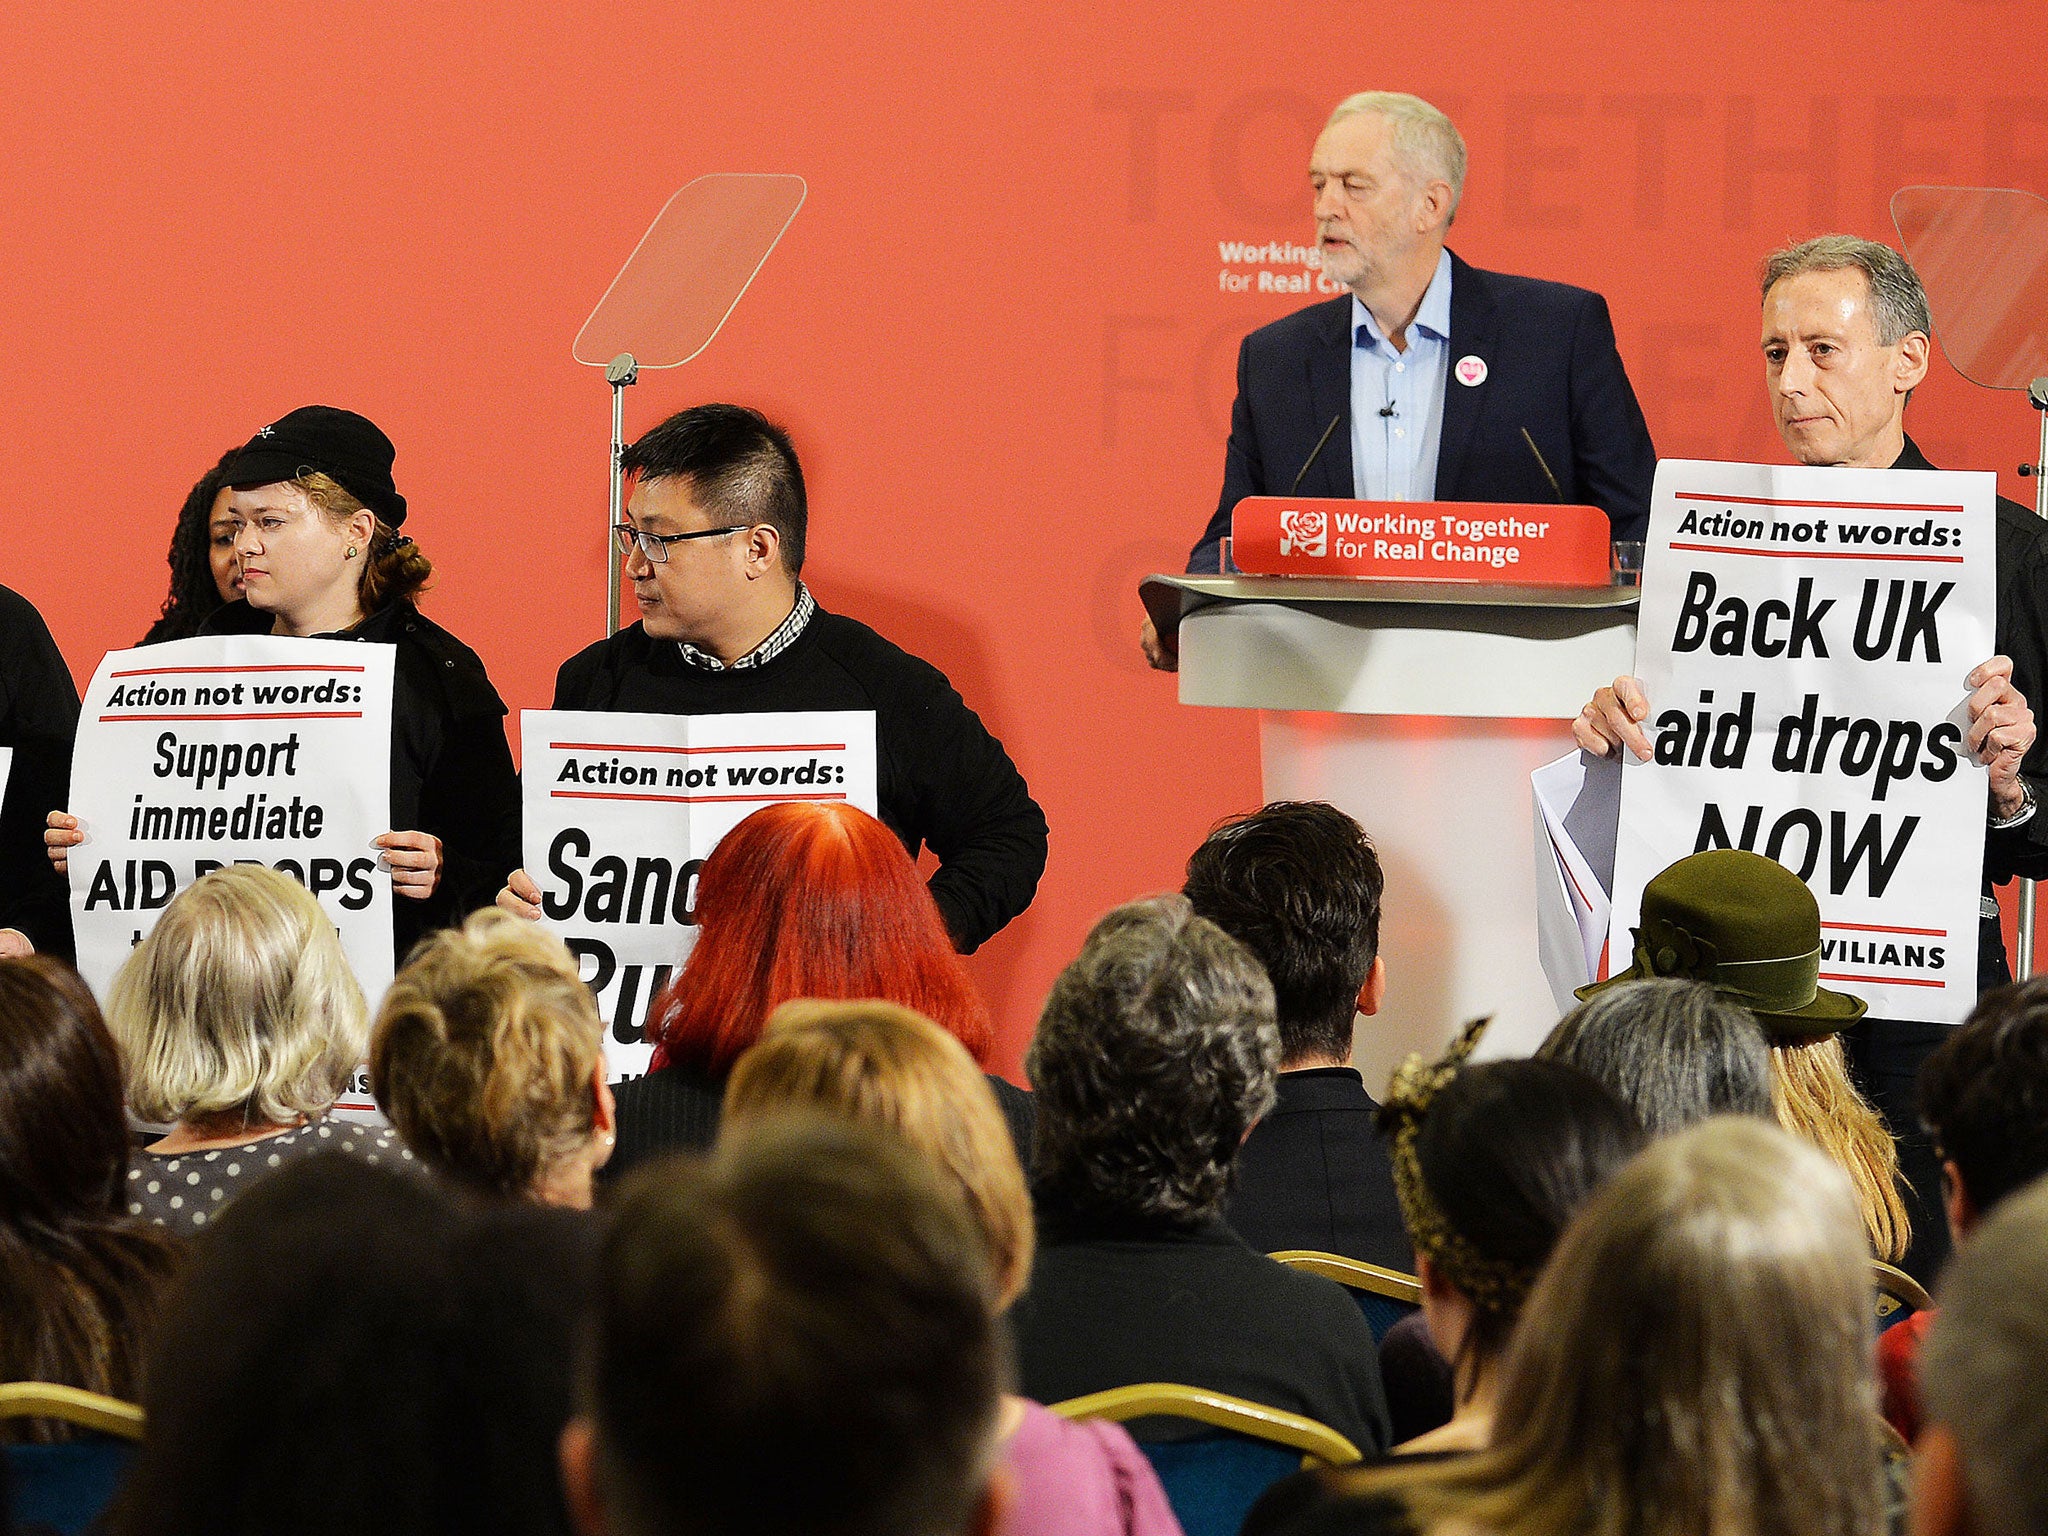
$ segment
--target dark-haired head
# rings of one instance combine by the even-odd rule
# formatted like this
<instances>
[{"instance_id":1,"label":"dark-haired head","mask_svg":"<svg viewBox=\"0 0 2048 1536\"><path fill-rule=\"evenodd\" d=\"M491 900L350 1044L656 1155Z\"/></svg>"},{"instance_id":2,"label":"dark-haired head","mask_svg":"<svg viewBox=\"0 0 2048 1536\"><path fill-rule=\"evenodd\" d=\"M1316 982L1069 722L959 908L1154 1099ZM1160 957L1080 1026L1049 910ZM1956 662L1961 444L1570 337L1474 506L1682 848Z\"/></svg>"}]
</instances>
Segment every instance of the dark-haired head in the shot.
<instances>
[{"instance_id":1,"label":"dark-haired head","mask_svg":"<svg viewBox=\"0 0 2048 1536\"><path fill-rule=\"evenodd\" d=\"M1378 954L1383 873L1369 837L1349 815L1322 802L1276 802L1218 825L1189 859L1183 891L1196 912L1247 946L1260 961L1273 985L1284 1067L1312 1061L1345 1061L1350 1057L1353 1018Z\"/></svg>"},{"instance_id":2,"label":"dark-haired head","mask_svg":"<svg viewBox=\"0 0 2048 1536\"><path fill-rule=\"evenodd\" d=\"M425 1176L326 1153L279 1169L238 1197L194 1245L190 1265L168 1299L143 1401L150 1429L116 1522L123 1536L246 1536L283 1530L314 1536L372 1530L402 1536L568 1536L570 1521L553 1473L555 1444L571 1410L573 1351L594 1295L601 1226L590 1214L517 1205L471 1206Z\"/></svg>"},{"instance_id":3,"label":"dark-haired head","mask_svg":"<svg viewBox=\"0 0 2048 1536\"><path fill-rule=\"evenodd\" d=\"M239 1536L271 1531L436 1533L468 1528L460 1513L473 1469L447 1441L455 1417L464 1287L454 1251L455 1207L428 1181L333 1154L285 1167L240 1195L205 1233L165 1307L144 1396L149 1435L126 1487L118 1528L126 1536Z\"/></svg>"},{"instance_id":4,"label":"dark-haired head","mask_svg":"<svg viewBox=\"0 0 2048 1536\"><path fill-rule=\"evenodd\" d=\"M1415 1162L1428 1212L1408 1211L1419 1259L1468 1304L1470 1316L1458 1338L1437 1337L1456 1368L1462 1396L1493 1366L1507 1344L1529 1290L1574 1213L1646 1140L1631 1111L1607 1088L1579 1069L1554 1061L1506 1060L1464 1066L1429 1101L1414 1139Z\"/></svg>"},{"instance_id":5,"label":"dark-haired head","mask_svg":"<svg viewBox=\"0 0 2048 1536\"><path fill-rule=\"evenodd\" d=\"M781 563L791 577L802 571L807 527L807 501L800 463L786 433L758 411L732 404L706 403L675 414L622 450L621 469L645 481L680 479L687 482L693 499L716 519L731 518L745 525L770 525L778 531Z\"/></svg>"},{"instance_id":6,"label":"dark-haired head","mask_svg":"<svg viewBox=\"0 0 2048 1536\"><path fill-rule=\"evenodd\" d=\"M0 1321L0 1380L46 1380L127 1399L139 1391L141 1353L161 1285L172 1268L176 1252L167 1236L126 1216L129 1147L117 1051L88 989L75 972L58 960L34 956L0 961ZM56 1434L54 1428L38 1426L31 1438Z\"/></svg>"},{"instance_id":7,"label":"dark-haired head","mask_svg":"<svg viewBox=\"0 0 2048 1536\"><path fill-rule=\"evenodd\" d=\"M678 1159L641 1170L622 1188L604 1258L598 1323L587 1383L588 1416L563 1438L565 1484L585 1530L633 1536L949 1536L989 1507L988 1477L1006 1365L984 1246L955 1190L917 1153L887 1133L847 1121L791 1116L743 1122L706 1161Z\"/></svg>"},{"instance_id":8,"label":"dark-haired head","mask_svg":"<svg viewBox=\"0 0 2048 1536\"><path fill-rule=\"evenodd\" d=\"M206 618L240 594L239 567L233 556L233 533L221 506L221 527L216 530L215 505L228 486L226 471L241 450L237 447L223 454L218 463L194 484L180 509L168 551L171 584L159 617L143 638L144 645L196 636Z\"/></svg>"},{"instance_id":9,"label":"dark-haired head","mask_svg":"<svg viewBox=\"0 0 2048 1536\"><path fill-rule=\"evenodd\" d=\"M1951 1220L1967 1228L2007 1196L2048 1171L2048 976L1985 992L1970 1015L1922 1065L1917 1084L1920 1116L1937 1142L1949 1176L1959 1187L1951 1191Z\"/></svg>"},{"instance_id":10,"label":"dark-haired head","mask_svg":"<svg viewBox=\"0 0 2048 1536\"><path fill-rule=\"evenodd\" d=\"M1701 981L1661 978L1626 982L1597 993L1566 1013L1537 1052L1540 1058L1565 1062L1596 1077L1630 1106L1650 1138L1661 1137L1716 1114L1773 1115L1770 1043L1753 1014Z\"/></svg>"}]
</instances>

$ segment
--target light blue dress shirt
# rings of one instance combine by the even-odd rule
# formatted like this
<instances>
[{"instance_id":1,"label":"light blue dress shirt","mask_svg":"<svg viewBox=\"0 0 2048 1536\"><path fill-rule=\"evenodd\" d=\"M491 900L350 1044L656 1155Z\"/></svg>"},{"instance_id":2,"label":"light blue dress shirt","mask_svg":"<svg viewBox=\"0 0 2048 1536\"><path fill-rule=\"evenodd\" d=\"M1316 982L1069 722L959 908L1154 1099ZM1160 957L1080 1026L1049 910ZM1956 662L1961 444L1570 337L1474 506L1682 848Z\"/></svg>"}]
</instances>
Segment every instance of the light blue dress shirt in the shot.
<instances>
[{"instance_id":1,"label":"light blue dress shirt","mask_svg":"<svg viewBox=\"0 0 2048 1536\"><path fill-rule=\"evenodd\" d=\"M1451 261L1448 252L1443 251L1408 333L1407 351L1397 351L1385 338L1370 311L1354 296L1352 303L1353 346L1350 365L1353 495L1364 500L1433 501L1450 356ZM1379 414L1391 404L1392 416Z\"/></svg>"}]
</instances>

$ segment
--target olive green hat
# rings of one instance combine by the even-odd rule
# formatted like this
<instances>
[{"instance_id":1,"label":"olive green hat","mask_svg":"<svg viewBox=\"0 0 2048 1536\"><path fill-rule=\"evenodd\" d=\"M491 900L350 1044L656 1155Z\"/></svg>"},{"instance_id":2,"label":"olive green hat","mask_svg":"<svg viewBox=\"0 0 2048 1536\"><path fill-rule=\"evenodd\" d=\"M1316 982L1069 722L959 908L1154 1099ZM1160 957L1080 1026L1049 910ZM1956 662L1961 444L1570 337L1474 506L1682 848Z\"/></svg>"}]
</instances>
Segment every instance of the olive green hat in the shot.
<instances>
[{"instance_id":1,"label":"olive green hat","mask_svg":"<svg viewBox=\"0 0 2048 1536\"><path fill-rule=\"evenodd\" d=\"M1862 1018L1868 1004L1853 996L1819 987L1820 923L1818 903L1801 878L1774 861L1746 850L1718 849L1694 854L1661 871L1644 889L1630 969L1574 992L1582 1000L1621 982L1660 977L1690 979L1710 983L1721 995L1748 1008L1774 1038L1810 1039L1835 1032Z\"/></svg>"}]
</instances>

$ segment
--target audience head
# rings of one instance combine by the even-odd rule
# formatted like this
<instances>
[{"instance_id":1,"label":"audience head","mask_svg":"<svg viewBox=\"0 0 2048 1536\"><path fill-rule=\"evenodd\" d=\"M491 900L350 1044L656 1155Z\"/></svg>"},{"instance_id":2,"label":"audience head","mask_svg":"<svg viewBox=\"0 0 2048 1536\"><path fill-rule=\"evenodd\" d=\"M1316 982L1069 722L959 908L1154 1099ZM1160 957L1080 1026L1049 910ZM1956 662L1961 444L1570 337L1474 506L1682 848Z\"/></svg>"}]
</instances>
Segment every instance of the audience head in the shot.
<instances>
[{"instance_id":1,"label":"audience head","mask_svg":"<svg viewBox=\"0 0 2048 1536\"><path fill-rule=\"evenodd\" d=\"M1657 1532L1729 1530L1756 1536L1858 1536L1882 1528L1868 1259L1852 1192L1841 1172L1815 1150L1769 1125L1747 1117L1718 1117L1652 1144L1595 1196L1569 1229L1527 1304L1536 1325L1518 1331L1502 1367L1494 1447L1473 1471L1491 1493L1465 1512L1480 1528L1586 1530L1625 1510L1629 1529Z\"/></svg>"},{"instance_id":2,"label":"audience head","mask_svg":"<svg viewBox=\"0 0 2048 1536\"><path fill-rule=\"evenodd\" d=\"M876 819L845 803L785 802L752 813L721 839L699 872L695 910L700 929L696 947L651 1014L657 1066L670 1061L722 1075L756 1039L776 1006L797 997L886 999L913 1008L947 1028L986 1067L993 1048L993 1022L951 943L936 905L898 838Z\"/></svg>"},{"instance_id":3,"label":"audience head","mask_svg":"<svg viewBox=\"0 0 2048 1536\"><path fill-rule=\"evenodd\" d=\"M807 1109L884 1127L901 1137L957 1187L987 1244L998 1307L1006 1309L1024 1287L1030 1272L1034 1238L1031 1202L1009 1130L987 1079L960 1043L919 1013L887 1002L799 1000L778 1007L762 1039L741 1058L725 1090L722 1124L727 1127L791 1109Z\"/></svg>"},{"instance_id":4,"label":"audience head","mask_svg":"<svg viewBox=\"0 0 2048 1536\"><path fill-rule=\"evenodd\" d=\"M1896 1146L1882 1120L1852 1083L1838 1032L1864 1015L1863 1000L1819 986L1820 922L1818 904L1801 878L1774 861L1746 850L1720 849L1693 854L1662 871L1645 887L1629 970L1609 980L1578 989L1580 1000L1591 1000L1628 981L1672 976L1703 982L1753 1014L1771 1042L1774 1103L1781 1126L1821 1147L1848 1172L1857 1189L1871 1245L1878 1257L1894 1260L1904 1255L1910 1238L1909 1218L1898 1187Z\"/></svg>"},{"instance_id":5,"label":"audience head","mask_svg":"<svg viewBox=\"0 0 2048 1536\"><path fill-rule=\"evenodd\" d=\"M1821 1149L1847 1172L1857 1193L1870 1249L1877 1257L1894 1262L1904 1255L1910 1242L1910 1219L1900 1191L1896 1143L1880 1115L1866 1100L1850 1076L1845 1050L1838 1035L1813 1039L1774 1039L1771 1050L1777 1117L1780 1125Z\"/></svg>"},{"instance_id":6,"label":"audience head","mask_svg":"<svg viewBox=\"0 0 2048 1536\"><path fill-rule=\"evenodd\" d=\"M415 596L426 587L433 567L410 537L399 534L408 506L391 478L396 449L381 428L356 412L315 404L296 409L261 428L228 462L222 475L233 491L231 514L246 521L266 512L312 515L351 552L357 603L366 614ZM265 544L263 585L251 584L246 594L253 607L270 612L290 612L308 574L298 569L302 556Z\"/></svg>"},{"instance_id":7,"label":"audience head","mask_svg":"<svg viewBox=\"0 0 2048 1536\"><path fill-rule=\"evenodd\" d=\"M1529 1291L1575 1212L1645 1143L1640 1124L1619 1098L1590 1076L1564 1063L1526 1059L1467 1064L1485 1021L1466 1027L1441 1062L1427 1068L1414 1056L1394 1076L1380 1120L1391 1132L1396 1189L1418 1258L1431 1333L1453 1367L1460 1398L1471 1393L1504 1351Z\"/></svg>"},{"instance_id":8,"label":"audience head","mask_svg":"<svg viewBox=\"0 0 2048 1536\"><path fill-rule=\"evenodd\" d=\"M1940 1307L1917 1363L1929 1422L1916 1445L1913 1536L1969 1536L1976 1532L2006 1536L2048 1536L2048 1396L2041 1387L2042 1363L2048 1360L2048 1180L2038 1180L2005 1199L1983 1219L1946 1273L1939 1295Z\"/></svg>"},{"instance_id":9,"label":"audience head","mask_svg":"<svg viewBox=\"0 0 2048 1536\"><path fill-rule=\"evenodd\" d=\"M130 1536L248 1536L282 1530L318 1536L371 1530L407 1536L568 1536L571 1526L556 1472L555 1448L572 1409L575 1348L594 1300L601 1226L590 1214L500 1201L471 1206L420 1175L328 1154L283 1167L242 1195L194 1245L191 1268L172 1294L151 1363L148 1437L118 1529Z\"/></svg>"},{"instance_id":10,"label":"audience head","mask_svg":"<svg viewBox=\"0 0 2048 1536\"><path fill-rule=\"evenodd\" d=\"M611 1092L605 1081L601 1021L573 957L560 938L494 908L473 914L460 929L438 931L416 949L387 992L372 1031L368 1061L373 1092L407 1147L434 1168L471 1188L495 1195L588 1207L592 1171L606 1160L614 1142Z\"/></svg>"},{"instance_id":11,"label":"audience head","mask_svg":"<svg viewBox=\"0 0 2048 1536\"><path fill-rule=\"evenodd\" d=\"M125 1217L130 1142L123 1107L119 1056L88 988L70 967L45 956L0 960L0 1320L0 1380L48 1381L129 1399L138 1392L143 1336L174 1252L167 1238Z\"/></svg>"},{"instance_id":12,"label":"audience head","mask_svg":"<svg viewBox=\"0 0 2048 1536\"><path fill-rule=\"evenodd\" d=\"M1213 1216L1223 1199L1238 1149L1252 1126L1272 1106L1280 1050L1271 985L1251 952L1176 896L1160 896L1120 906L1096 924L1079 955L1053 983L1026 1061L1036 1103L1033 1175L1039 1193L1088 1216L1189 1228Z\"/></svg>"},{"instance_id":13,"label":"audience head","mask_svg":"<svg viewBox=\"0 0 2048 1536\"><path fill-rule=\"evenodd\" d=\"M1540 1058L1565 1062L1598 1079L1631 1108L1649 1137L1665 1136L1715 1114L1732 1113L1770 1118L1773 1113L1770 1043L1752 1014L1702 982L1675 979L1628 981L1595 995L1565 1014L1537 1053Z\"/></svg>"},{"instance_id":14,"label":"audience head","mask_svg":"<svg viewBox=\"0 0 2048 1536\"><path fill-rule=\"evenodd\" d=\"M777 530L782 568L793 578L803 567L807 529L807 503L803 477L796 453L786 433L756 410L732 404L706 403L675 414L622 450L621 469L644 484L666 480L681 481L695 502L718 521L732 520L750 526L768 526Z\"/></svg>"},{"instance_id":15,"label":"audience head","mask_svg":"<svg viewBox=\"0 0 2048 1536\"><path fill-rule=\"evenodd\" d=\"M1195 911L1246 946L1261 962L1274 989L1283 1068L1305 1063L1341 1063L1350 1059L1354 1013L1376 1011L1385 973L1378 952L1383 875L1370 839L1349 815L1322 802L1278 802L1219 824L1189 859L1183 892Z\"/></svg>"},{"instance_id":16,"label":"audience head","mask_svg":"<svg viewBox=\"0 0 2048 1536\"><path fill-rule=\"evenodd\" d=\"M1984 993L1968 1019L1922 1065L1917 1084L1920 1115L1941 1151L1951 1227L1959 1238L2009 1194L2048 1172L2048 978L2039 977Z\"/></svg>"},{"instance_id":17,"label":"audience head","mask_svg":"<svg viewBox=\"0 0 2048 1536\"><path fill-rule=\"evenodd\" d=\"M638 1171L622 1187L604 1257L598 1321L586 1385L587 1418L572 1424L561 1443L565 1487L584 1536L936 1536L991 1527L1000 1497L991 1477L1006 1362L981 1240L947 1181L898 1138L841 1120L788 1116L750 1123L722 1139L709 1161L679 1160Z\"/></svg>"},{"instance_id":18,"label":"audience head","mask_svg":"<svg viewBox=\"0 0 2048 1536\"><path fill-rule=\"evenodd\" d=\"M235 865L210 872L174 897L148 935L121 966L107 995L107 1021L123 1052L129 1110L145 1122L163 1123L236 1114L248 1125L279 1124L325 1113L349 1082L366 1046L365 1004L331 922L307 890L289 876L259 865Z\"/></svg>"},{"instance_id":19,"label":"audience head","mask_svg":"<svg viewBox=\"0 0 2048 1536\"><path fill-rule=\"evenodd\" d=\"M205 1232L165 1307L144 1396L149 1435L130 1477L118 1528L126 1536L239 1536L280 1531L434 1533L466 1529L476 1467L450 1443L461 1393L457 1360L467 1298L453 1249L453 1208L429 1181L332 1153L287 1165L241 1194ZM475 1416L485 1405L466 1402L460 1410Z\"/></svg>"},{"instance_id":20,"label":"audience head","mask_svg":"<svg viewBox=\"0 0 2048 1536\"><path fill-rule=\"evenodd\" d=\"M225 471L240 450L230 450L193 486L180 510L169 548L170 585L162 610L144 643L186 638L197 634L202 623L219 608L241 596L241 574L234 548L234 531L227 507L231 494Z\"/></svg>"}]
</instances>

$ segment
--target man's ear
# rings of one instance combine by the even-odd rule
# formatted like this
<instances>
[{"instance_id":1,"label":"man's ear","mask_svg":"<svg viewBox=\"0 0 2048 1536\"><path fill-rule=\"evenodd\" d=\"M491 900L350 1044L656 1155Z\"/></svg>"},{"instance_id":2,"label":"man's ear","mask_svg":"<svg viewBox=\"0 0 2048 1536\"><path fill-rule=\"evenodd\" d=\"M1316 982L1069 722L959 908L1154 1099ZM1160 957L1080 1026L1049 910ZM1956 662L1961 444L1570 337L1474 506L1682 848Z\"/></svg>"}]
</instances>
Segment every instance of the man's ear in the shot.
<instances>
[{"instance_id":1,"label":"man's ear","mask_svg":"<svg viewBox=\"0 0 2048 1536\"><path fill-rule=\"evenodd\" d=\"M1383 1004L1386 979L1383 957L1376 955L1357 996L1357 1012L1369 1016L1375 1015Z\"/></svg>"},{"instance_id":2,"label":"man's ear","mask_svg":"<svg viewBox=\"0 0 2048 1536\"><path fill-rule=\"evenodd\" d=\"M1951 1238L1959 1243L1978 1222L1980 1214L1954 1159L1946 1159L1942 1164L1943 1204Z\"/></svg>"},{"instance_id":3,"label":"man's ear","mask_svg":"<svg viewBox=\"0 0 2048 1536\"><path fill-rule=\"evenodd\" d=\"M557 1440L558 1463L565 1503L577 1536L605 1536L608 1529L596 1469L595 1425L586 1417L577 1415L567 1422Z\"/></svg>"},{"instance_id":4,"label":"man's ear","mask_svg":"<svg viewBox=\"0 0 2048 1536\"><path fill-rule=\"evenodd\" d=\"M1416 232L1422 234L1443 227L1449 220L1452 204L1452 192L1449 182L1434 178L1418 189L1414 205Z\"/></svg>"},{"instance_id":5,"label":"man's ear","mask_svg":"<svg viewBox=\"0 0 2048 1536\"><path fill-rule=\"evenodd\" d=\"M615 1096L607 1080L605 1060L601 1056L594 1070L594 1096L595 1104L592 1125L593 1132L599 1135L614 1132L616 1127L616 1103Z\"/></svg>"},{"instance_id":6,"label":"man's ear","mask_svg":"<svg viewBox=\"0 0 2048 1536\"><path fill-rule=\"evenodd\" d=\"M1930 341L1925 332L1912 331L1900 341L1894 365L1894 391L1902 394L1916 387L1924 381L1930 368Z\"/></svg>"},{"instance_id":7,"label":"man's ear","mask_svg":"<svg viewBox=\"0 0 2048 1536\"><path fill-rule=\"evenodd\" d=\"M1923 1430L1914 1447L1908 1526L1909 1536L1967 1536L1971 1529L1961 1448L1948 1426L1936 1423Z\"/></svg>"},{"instance_id":8,"label":"man's ear","mask_svg":"<svg viewBox=\"0 0 2048 1536\"><path fill-rule=\"evenodd\" d=\"M757 579L781 570L780 549L780 531L770 523L753 525L746 533L745 559L748 579Z\"/></svg>"}]
</instances>

